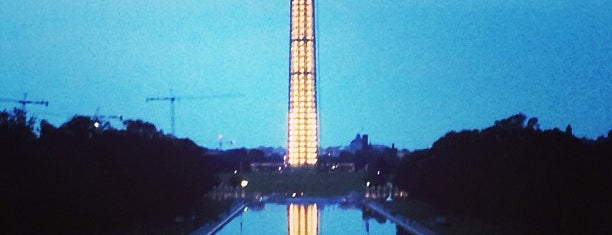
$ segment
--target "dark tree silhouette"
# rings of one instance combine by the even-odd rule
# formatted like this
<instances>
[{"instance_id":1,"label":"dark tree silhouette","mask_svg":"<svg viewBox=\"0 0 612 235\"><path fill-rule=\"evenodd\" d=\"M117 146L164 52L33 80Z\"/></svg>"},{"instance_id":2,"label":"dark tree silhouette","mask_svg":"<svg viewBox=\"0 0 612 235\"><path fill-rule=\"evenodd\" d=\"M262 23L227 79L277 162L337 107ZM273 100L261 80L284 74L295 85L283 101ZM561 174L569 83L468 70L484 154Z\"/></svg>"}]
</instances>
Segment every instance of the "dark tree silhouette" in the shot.
<instances>
[{"instance_id":1,"label":"dark tree silhouette","mask_svg":"<svg viewBox=\"0 0 612 235\"><path fill-rule=\"evenodd\" d=\"M529 119L527 123L527 127L525 128L529 129L534 130L539 130L539 128L538 119L535 117L533 117Z\"/></svg>"},{"instance_id":2,"label":"dark tree silhouette","mask_svg":"<svg viewBox=\"0 0 612 235\"><path fill-rule=\"evenodd\" d=\"M612 180L612 148L609 140L596 141L580 140L557 129L542 131L532 128L534 121L529 121L527 127L522 127L526 115L518 114L496 122L493 126L482 130L450 132L434 143L431 149L414 153L402 161L397 172L396 183L417 198L427 201L449 211L477 217L493 223L505 225L529 234L549 234L553 233L570 234L609 234L610 211L612 194L609 185Z\"/></svg>"},{"instance_id":3,"label":"dark tree silhouette","mask_svg":"<svg viewBox=\"0 0 612 235\"><path fill-rule=\"evenodd\" d=\"M153 124L139 120L126 120L123 122L126 127L126 131L127 133L145 137L152 138L156 136L162 135Z\"/></svg>"},{"instance_id":4,"label":"dark tree silhouette","mask_svg":"<svg viewBox=\"0 0 612 235\"><path fill-rule=\"evenodd\" d=\"M572 136L573 134L572 128L570 124L569 123L566 127L565 132L566 134Z\"/></svg>"},{"instance_id":5,"label":"dark tree silhouette","mask_svg":"<svg viewBox=\"0 0 612 235\"><path fill-rule=\"evenodd\" d=\"M0 112L0 187L3 192L0 197L3 218L11 218L2 230L10 234L50 233L69 234L109 234L118 233L129 227L165 223L172 220L176 215L188 213L193 203L218 182L211 168L210 158L204 156L204 149L187 139L170 138L157 133L154 125L138 120L128 122L129 131L97 128L93 119L83 116L76 116L58 128L43 120L40 124L40 138L36 138L30 122L25 122L25 114L19 111L12 113Z\"/></svg>"}]
</instances>

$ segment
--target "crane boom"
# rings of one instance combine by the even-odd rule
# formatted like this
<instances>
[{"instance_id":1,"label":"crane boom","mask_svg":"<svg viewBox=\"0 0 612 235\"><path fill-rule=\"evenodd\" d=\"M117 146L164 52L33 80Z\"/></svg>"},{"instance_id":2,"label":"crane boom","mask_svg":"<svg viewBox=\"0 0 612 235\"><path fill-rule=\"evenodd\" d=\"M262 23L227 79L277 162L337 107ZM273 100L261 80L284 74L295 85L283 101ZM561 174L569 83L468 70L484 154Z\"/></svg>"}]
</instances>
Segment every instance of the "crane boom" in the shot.
<instances>
[{"instance_id":1,"label":"crane boom","mask_svg":"<svg viewBox=\"0 0 612 235\"><path fill-rule=\"evenodd\" d=\"M37 101L27 100L27 93L24 93L24 95L23 99L20 99L0 98L0 102L10 102L17 103L21 104L22 107L20 108L25 112L26 110L26 105L31 104L37 105L41 105L48 106L49 102L45 100Z\"/></svg>"},{"instance_id":2,"label":"crane boom","mask_svg":"<svg viewBox=\"0 0 612 235\"><path fill-rule=\"evenodd\" d=\"M220 95L197 96L175 96L175 95L164 97L148 97L144 100L147 102L152 101L168 101L170 102L171 122L171 131L172 135L175 135L175 101L184 100L207 99L223 98L227 98L240 97L244 95L240 94L222 94Z\"/></svg>"},{"instance_id":3,"label":"crane boom","mask_svg":"<svg viewBox=\"0 0 612 235\"><path fill-rule=\"evenodd\" d=\"M177 98L176 96L173 96L169 97L147 97L145 101L147 102L152 101L170 101L171 117L171 131L172 135L175 135L175 105L174 103Z\"/></svg>"},{"instance_id":4,"label":"crane boom","mask_svg":"<svg viewBox=\"0 0 612 235\"><path fill-rule=\"evenodd\" d=\"M118 119L119 121L123 121L123 115L103 115L99 114L100 108L98 107L93 117L97 120L98 119Z\"/></svg>"}]
</instances>

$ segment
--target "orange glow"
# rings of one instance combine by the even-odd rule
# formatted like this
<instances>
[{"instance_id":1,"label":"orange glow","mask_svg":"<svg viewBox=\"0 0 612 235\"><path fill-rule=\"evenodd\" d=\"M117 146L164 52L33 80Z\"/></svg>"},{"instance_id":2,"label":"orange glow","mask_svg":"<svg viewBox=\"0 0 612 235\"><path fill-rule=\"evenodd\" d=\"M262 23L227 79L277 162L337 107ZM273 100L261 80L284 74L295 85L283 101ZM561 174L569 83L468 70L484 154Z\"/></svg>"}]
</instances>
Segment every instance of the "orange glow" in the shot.
<instances>
[{"instance_id":1,"label":"orange glow","mask_svg":"<svg viewBox=\"0 0 612 235\"><path fill-rule=\"evenodd\" d=\"M319 234L319 214L318 209L316 204L302 205L291 204L287 206L288 230L287 235L315 235Z\"/></svg>"},{"instance_id":2,"label":"orange glow","mask_svg":"<svg viewBox=\"0 0 612 235\"><path fill-rule=\"evenodd\" d=\"M291 0L291 7L290 72L288 126L288 142L286 163L292 166L314 165L317 161L318 137L318 120L316 98L316 83L315 42L313 0Z\"/></svg>"}]
</instances>

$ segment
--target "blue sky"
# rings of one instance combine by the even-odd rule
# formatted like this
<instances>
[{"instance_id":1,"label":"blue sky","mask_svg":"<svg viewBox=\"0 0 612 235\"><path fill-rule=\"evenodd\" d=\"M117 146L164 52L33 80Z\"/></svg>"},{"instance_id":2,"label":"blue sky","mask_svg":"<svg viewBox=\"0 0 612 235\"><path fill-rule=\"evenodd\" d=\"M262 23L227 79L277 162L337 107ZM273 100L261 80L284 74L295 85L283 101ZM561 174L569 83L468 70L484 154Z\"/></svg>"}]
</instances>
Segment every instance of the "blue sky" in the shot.
<instances>
[{"instance_id":1,"label":"blue sky","mask_svg":"<svg viewBox=\"0 0 612 235\"><path fill-rule=\"evenodd\" d=\"M612 125L612 1L531 1L471 0L461 1L439 0L348 0L344 1L317 1L318 78L321 146L346 145L358 132L367 133L374 144L395 144L401 148L426 148L449 130L479 129L489 126L496 120L521 112L539 118L542 128L564 127L571 123L576 136L592 138L607 134ZM0 0L0 98L21 98L26 91L31 100L49 100L49 107L29 105L27 110L39 119L47 119L58 126L75 114L93 115L98 107L100 114L120 114L127 118L148 120L166 132L170 131L169 102L145 102L145 97L182 96L199 96L240 93L239 97L178 101L176 105L176 135L187 137L206 147L215 148L220 133L228 140L236 140L236 147L285 146L288 73L289 0L167 1L96 0L86 1ZM15 104L0 102L0 109L11 109Z\"/></svg>"}]
</instances>

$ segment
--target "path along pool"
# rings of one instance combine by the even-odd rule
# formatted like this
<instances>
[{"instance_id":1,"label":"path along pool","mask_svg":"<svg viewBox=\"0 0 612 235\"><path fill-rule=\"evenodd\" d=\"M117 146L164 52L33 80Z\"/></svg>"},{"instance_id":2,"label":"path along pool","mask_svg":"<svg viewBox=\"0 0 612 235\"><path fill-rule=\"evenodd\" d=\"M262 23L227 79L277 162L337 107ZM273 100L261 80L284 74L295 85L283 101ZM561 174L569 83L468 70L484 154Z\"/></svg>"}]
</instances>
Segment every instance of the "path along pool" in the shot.
<instances>
[{"instance_id":1,"label":"path along pool","mask_svg":"<svg viewBox=\"0 0 612 235\"><path fill-rule=\"evenodd\" d=\"M355 205L332 204L316 203L293 203L287 204L268 203L257 206L245 207L244 211L235 217L214 234L223 235L235 235L239 234L248 235L257 235L262 234L277 235L333 235L348 234L352 235L367 234L378 234L382 235L391 234L407 234L393 223L389 221L384 217Z\"/></svg>"}]
</instances>

